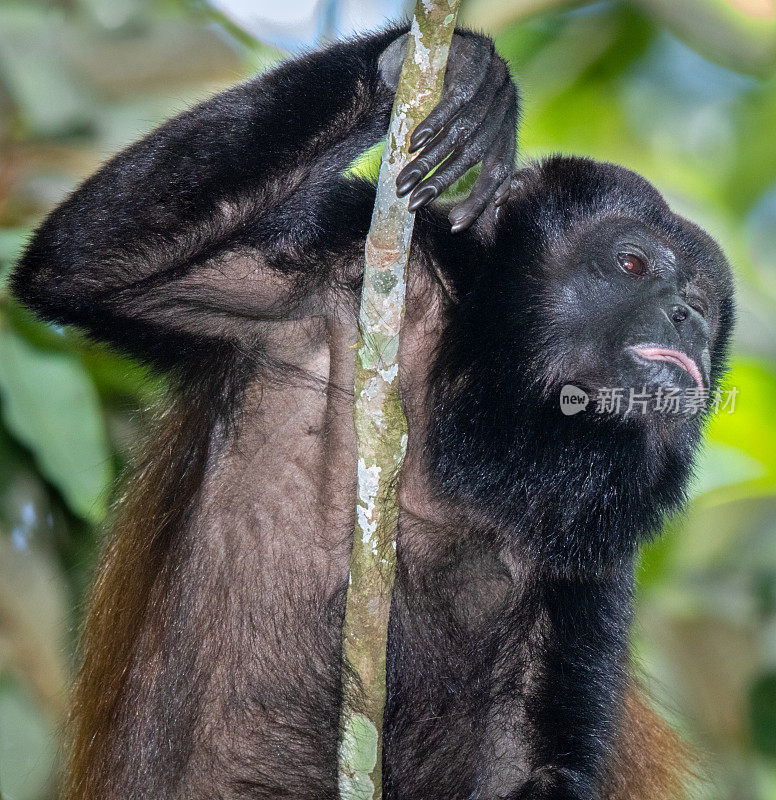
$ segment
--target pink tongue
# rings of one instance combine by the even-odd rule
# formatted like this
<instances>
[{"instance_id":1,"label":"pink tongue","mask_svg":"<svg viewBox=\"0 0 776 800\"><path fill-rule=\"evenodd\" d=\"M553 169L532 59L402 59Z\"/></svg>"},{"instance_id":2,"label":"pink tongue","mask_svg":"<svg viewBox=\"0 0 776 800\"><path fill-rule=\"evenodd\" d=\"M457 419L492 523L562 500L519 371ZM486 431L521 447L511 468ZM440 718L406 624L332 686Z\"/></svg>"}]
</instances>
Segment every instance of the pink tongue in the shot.
<instances>
[{"instance_id":1,"label":"pink tongue","mask_svg":"<svg viewBox=\"0 0 776 800\"><path fill-rule=\"evenodd\" d=\"M689 373L700 389L704 388L703 378L695 361L683 352L667 348L642 346L637 346L632 349L643 357L655 361L665 361L676 364Z\"/></svg>"}]
</instances>

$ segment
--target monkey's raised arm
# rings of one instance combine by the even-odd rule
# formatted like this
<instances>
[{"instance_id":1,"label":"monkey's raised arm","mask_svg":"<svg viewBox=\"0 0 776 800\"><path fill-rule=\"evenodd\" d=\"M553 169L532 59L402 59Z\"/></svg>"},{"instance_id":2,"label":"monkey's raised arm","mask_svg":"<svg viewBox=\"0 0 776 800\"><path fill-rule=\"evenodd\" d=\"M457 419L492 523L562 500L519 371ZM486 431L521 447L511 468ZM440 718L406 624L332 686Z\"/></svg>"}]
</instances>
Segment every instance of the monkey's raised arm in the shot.
<instances>
[{"instance_id":1,"label":"monkey's raised arm","mask_svg":"<svg viewBox=\"0 0 776 800\"><path fill-rule=\"evenodd\" d=\"M317 288L330 283L333 252L367 232L370 194L341 176L353 159L385 134L403 53L401 30L391 29L286 62L273 71L224 92L172 120L116 156L61 204L38 229L13 278L12 290L25 303L50 320L74 324L137 355L165 365L210 348L214 340L255 341L257 321L308 313ZM453 151L433 190L434 197L470 165L487 156L490 175L476 186L464 220L470 223L489 201L504 199L495 193L512 164L514 148L497 136L511 118L513 143L515 91L504 64L487 38L468 33L455 36L447 84L456 83L425 124L436 136L433 157L422 153L424 173ZM432 199L427 188L418 206Z\"/></svg>"},{"instance_id":2,"label":"monkey's raised arm","mask_svg":"<svg viewBox=\"0 0 776 800\"><path fill-rule=\"evenodd\" d=\"M394 30L284 63L272 72L229 89L171 120L112 159L54 211L37 231L13 278L13 291L22 301L52 321L75 324L131 352L163 362L174 359L211 339L240 334L235 319L245 322L264 313L285 314L288 303L299 296L299 283L313 275L272 269L291 253L302 253L317 238L336 178L357 154L380 138L386 127L393 94L379 78L378 58L399 32Z\"/></svg>"}]
</instances>

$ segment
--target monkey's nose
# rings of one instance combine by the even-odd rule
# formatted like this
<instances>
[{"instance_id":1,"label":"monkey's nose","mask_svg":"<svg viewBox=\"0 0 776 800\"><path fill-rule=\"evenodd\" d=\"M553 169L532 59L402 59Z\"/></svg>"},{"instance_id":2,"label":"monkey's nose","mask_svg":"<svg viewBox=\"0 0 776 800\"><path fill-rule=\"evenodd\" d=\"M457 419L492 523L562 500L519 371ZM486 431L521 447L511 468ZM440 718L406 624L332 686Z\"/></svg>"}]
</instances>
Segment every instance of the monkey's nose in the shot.
<instances>
[{"instance_id":1,"label":"monkey's nose","mask_svg":"<svg viewBox=\"0 0 776 800\"><path fill-rule=\"evenodd\" d=\"M689 315L689 311L686 306L677 304L672 307L671 312L671 319L676 323L682 323L687 319Z\"/></svg>"}]
</instances>

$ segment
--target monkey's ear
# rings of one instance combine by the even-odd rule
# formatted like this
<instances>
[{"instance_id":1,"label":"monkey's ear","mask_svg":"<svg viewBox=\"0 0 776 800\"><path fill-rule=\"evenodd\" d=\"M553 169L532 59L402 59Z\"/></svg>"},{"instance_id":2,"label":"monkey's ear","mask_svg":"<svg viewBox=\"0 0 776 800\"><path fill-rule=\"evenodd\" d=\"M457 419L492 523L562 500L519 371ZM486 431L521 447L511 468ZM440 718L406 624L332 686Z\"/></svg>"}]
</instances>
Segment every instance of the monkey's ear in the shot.
<instances>
[{"instance_id":1,"label":"monkey's ear","mask_svg":"<svg viewBox=\"0 0 776 800\"><path fill-rule=\"evenodd\" d=\"M396 90L406 54L409 37L409 34L404 34L392 42L379 56L378 65L381 79L392 91Z\"/></svg>"}]
</instances>

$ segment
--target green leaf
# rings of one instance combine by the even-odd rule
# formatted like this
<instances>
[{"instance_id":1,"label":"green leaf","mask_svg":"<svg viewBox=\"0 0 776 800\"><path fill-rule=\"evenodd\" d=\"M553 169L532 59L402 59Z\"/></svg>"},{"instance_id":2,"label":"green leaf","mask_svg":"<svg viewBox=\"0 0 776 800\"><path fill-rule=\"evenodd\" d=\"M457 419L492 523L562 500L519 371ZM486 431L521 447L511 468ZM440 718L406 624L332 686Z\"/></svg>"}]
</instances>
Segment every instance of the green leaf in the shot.
<instances>
[{"instance_id":1,"label":"green leaf","mask_svg":"<svg viewBox=\"0 0 776 800\"><path fill-rule=\"evenodd\" d=\"M23 246L29 235L29 230L25 228L0 228L0 291L3 290L12 267L21 252Z\"/></svg>"},{"instance_id":2,"label":"green leaf","mask_svg":"<svg viewBox=\"0 0 776 800\"><path fill-rule=\"evenodd\" d=\"M726 382L728 389L736 389L735 403L731 414L728 409L722 409L711 421L708 434L710 440L736 448L765 466L770 475L776 475L776 428L772 425L776 408L776 376L771 365L763 360L751 359L737 359Z\"/></svg>"},{"instance_id":3,"label":"green leaf","mask_svg":"<svg viewBox=\"0 0 776 800\"><path fill-rule=\"evenodd\" d=\"M62 569L55 559L55 549L18 524L6 538L4 529L0 533L0 634L3 644L0 650L3 664L22 680L36 705L53 720L60 720L65 710L69 673L67 656L64 645L70 621L69 606L71 599Z\"/></svg>"},{"instance_id":4,"label":"green leaf","mask_svg":"<svg viewBox=\"0 0 776 800\"><path fill-rule=\"evenodd\" d=\"M36 800L47 795L47 787L50 781L56 753L55 728L19 684L6 676L0 683L0 774L3 790L9 800Z\"/></svg>"},{"instance_id":5,"label":"green leaf","mask_svg":"<svg viewBox=\"0 0 776 800\"><path fill-rule=\"evenodd\" d=\"M7 327L0 336L0 392L3 419L11 433L31 450L41 471L61 492L73 512L90 521L99 521L105 514L107 490L111 479L110 453L97 396L86 370L78 359L65 353L49 353L35 348Z\"/></svg>"},{"instance_id":6,"label":"green leaf","mask_svg":"<svg viewBox=\"0 0 776 800\"><path fill-rule=\"evenodd\" d=\"M384 139L375 144L355 158L349 167L345 172L346 177L360 178L376 184L380 168L381 160L385 145Z\"/></svg>"},{"instance_id":7,"label":"green leaf","mask_svg":"<svg viewBox=\"0 0 776 800\"><path fill-rule=\"evenodd\" d=\"M750 691L749 700L749 714L751 733L755 748L764 754L771 756L776 756L776 673L771 672L762 676L756 680Z\"/></svg>"},{"instance_id":8,"label":"green leaf","mask_svg":"<svg viewBox=\"0 0 776 800\"><path fill-rule=\"evenodd\" d=\"M718 442L710 441L701 453L694 480L691 485L692 495L699 495L726 486L768 477L768 470L762 462L736 447Z\"/></svg>"}]
</instances>

